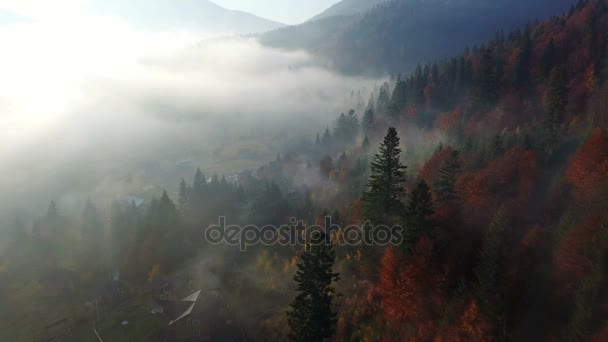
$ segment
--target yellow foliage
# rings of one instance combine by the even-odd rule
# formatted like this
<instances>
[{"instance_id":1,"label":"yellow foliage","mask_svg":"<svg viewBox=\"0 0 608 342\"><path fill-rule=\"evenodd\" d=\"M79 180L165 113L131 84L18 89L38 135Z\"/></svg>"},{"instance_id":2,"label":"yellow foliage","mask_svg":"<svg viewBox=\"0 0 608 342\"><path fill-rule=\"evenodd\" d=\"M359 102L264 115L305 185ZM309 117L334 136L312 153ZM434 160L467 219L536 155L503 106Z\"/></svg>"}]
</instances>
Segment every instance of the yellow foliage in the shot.
<instances>
[{"instance_id":1,"label":"yellow foliage","mask_svg":"<svg viewBox=\"0 0 608 342\"><path fill-rule=\"evenodd\" d=\"M150 281L160 275L161 271L161 265L159 264L155 264L150 271L149 273L148 271L148 280Z\"/></svg>"}]
</instances>

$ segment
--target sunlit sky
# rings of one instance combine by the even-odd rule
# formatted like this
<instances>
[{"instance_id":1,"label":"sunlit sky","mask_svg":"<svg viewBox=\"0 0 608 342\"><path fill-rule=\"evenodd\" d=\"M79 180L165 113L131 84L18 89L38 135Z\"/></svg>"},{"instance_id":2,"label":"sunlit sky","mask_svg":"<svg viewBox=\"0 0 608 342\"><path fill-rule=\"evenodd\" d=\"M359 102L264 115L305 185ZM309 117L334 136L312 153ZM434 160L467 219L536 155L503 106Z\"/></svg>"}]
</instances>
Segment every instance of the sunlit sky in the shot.
<instances>
[{"instance_id":1,"label":"sunlit sky","mask_svg":"<svg viewBox=\"0 0 608 342\"><path fill-rule=\"evenodd\" d=\"M230 9L236 9L246 11L257 15L288 24L294 24L302 22L321 12L335 3L339 2L339 0L217 0L213 2Z\"/></svg>"},{"instance_id":2,"label":"sunlit sky","mask_svg":"<svg viewBox=\"0 0 608 342\"><path fill-rule=\"evenodd\" d=\"M120 20L90 12L87 7L93 0L0 0L0 43L3 48L0 70L0 134L8 141L16 137L35 134L49 126L59 116L67 113L80 103L88 100L88 86L94 80L103 79L138 80L149 73L148 68L141 64L142 59L154 56L168 55L198 42L204 38L201 34L179 29L166 32L149 32L137 30ZM306 20L338 0L216 0L217 3L228 8L249 11L261 16L288 23ZM13 143L1 145L15 147ZM0 155L5 151L0 146Z\"/></svg>"},{"instance_id":3,"label":"sunlit sky","mask_svg":"<svg viewBox=\"0 0 608 342\"><path fill-rule=\"evenodd\" d=\"M321 12L335 3L339 2L339 0L213 0L216 4L230 9L246 11L257 15L263 17L288 24L294 24L302 22ZM67 16L77 12L91 0L0 0L0 11L4 10L19 14L26 17L57 17Z\"/></svg>"}]
</instances>

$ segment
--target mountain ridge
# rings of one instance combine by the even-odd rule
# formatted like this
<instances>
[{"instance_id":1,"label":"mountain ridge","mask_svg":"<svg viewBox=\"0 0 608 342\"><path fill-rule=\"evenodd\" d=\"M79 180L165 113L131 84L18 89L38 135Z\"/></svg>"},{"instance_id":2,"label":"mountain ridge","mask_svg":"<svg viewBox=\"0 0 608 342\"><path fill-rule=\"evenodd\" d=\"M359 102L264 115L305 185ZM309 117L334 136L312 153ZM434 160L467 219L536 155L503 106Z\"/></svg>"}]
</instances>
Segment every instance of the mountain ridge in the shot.
<instances>
[{"instance_id":1,"label":"mountain ridge","mask_svg":"<svg viewBox=\"0 0 608 342\"><path fill-rule=\"evenodd\" d=\"M264 32L286 26L285 24L258 16L244 11L227 9L209 0L179 0L175 1L165 0L159 0L152 3L142 0L134 0L127 2L116 0L96 0L90 5L93 10L100 13L120 17L137 27L149 30L160 30L184 28L199 32L244 34Z\"/></svg>"}]
</instances>

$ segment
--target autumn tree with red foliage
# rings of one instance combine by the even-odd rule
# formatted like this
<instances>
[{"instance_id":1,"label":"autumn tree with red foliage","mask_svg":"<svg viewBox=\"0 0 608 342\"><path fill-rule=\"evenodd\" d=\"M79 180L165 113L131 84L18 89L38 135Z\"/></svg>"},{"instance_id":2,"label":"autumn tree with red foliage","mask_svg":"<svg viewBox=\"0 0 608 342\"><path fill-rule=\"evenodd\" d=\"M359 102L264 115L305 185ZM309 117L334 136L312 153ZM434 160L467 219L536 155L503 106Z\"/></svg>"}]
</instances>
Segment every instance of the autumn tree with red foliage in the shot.
<instances>
[{"instance_id":1,"label":"autumn tree with red foliage","mask_svg":"<svg viewBox=\"0 0 608 342\"><path fill-rule=\"evenodd\" d=\"M572 158L566 172L566 178L568 182L574 186L574 195L578 202L582 206L592 206L605 204L608 192L608 134L598 131L591 136L588 140L584 142Z\"/></svg>"}]
</instances>

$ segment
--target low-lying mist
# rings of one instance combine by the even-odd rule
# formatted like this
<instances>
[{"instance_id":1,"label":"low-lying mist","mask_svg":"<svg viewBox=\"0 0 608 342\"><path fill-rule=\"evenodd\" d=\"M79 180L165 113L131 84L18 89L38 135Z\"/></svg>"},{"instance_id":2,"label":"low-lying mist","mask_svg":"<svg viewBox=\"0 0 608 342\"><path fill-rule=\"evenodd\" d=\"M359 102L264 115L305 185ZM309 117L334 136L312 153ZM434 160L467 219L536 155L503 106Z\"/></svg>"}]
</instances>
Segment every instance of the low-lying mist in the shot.
<instances>
[{"instance_id":1,"label":"low-lying mist","mask_svg":"<svg viewBox=\"0 0 608 342\"><path fill-rule=\"evenodd\" d=\"M103 205L124 194L160 191L163 187L173 192L180 177L190 177L198 166L207 173L229 173L257 167L271 159L288 144L306 139L313 141L316 134L356 101L351 92L371 88L375 80L344 77L316 65L313 58L305 52L286 52L265 48L252 38L234 37L203 40L187 32L148 33L134 30L122 23L99 17L80 18L58 22L41 20L0 26L0 41L4 47L0 67L0 201L0 222L25 214L25 208L38 214L52 199L65 208L82 203L88 196Z\"/></svg>"}]
</instances>

